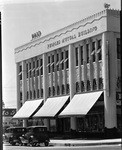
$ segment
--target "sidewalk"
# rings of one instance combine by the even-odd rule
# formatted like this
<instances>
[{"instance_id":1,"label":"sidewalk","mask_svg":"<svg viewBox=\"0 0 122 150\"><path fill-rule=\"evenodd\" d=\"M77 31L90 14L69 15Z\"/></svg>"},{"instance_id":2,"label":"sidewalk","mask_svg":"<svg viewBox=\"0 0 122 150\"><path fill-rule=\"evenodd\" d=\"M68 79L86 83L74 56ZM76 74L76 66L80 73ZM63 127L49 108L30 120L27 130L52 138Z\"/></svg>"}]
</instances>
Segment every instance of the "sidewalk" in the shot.
<instances>
[{"instance_id":1,"label":"sidewalk","mask_svg":"<svg viewBox=\"0 0 122 150\"><path fill-rule=\"evenodd\" d=\"M55 141L55 139L51 139L50 141L50 145L59 146L88 146L103 145L109 145L118 144L122 144L122 140L120 139L111 139L97 140L90 140L86 139L88 140L79 139L75 139L61 140L56 139Z\"/></svg>"}]
</instances>

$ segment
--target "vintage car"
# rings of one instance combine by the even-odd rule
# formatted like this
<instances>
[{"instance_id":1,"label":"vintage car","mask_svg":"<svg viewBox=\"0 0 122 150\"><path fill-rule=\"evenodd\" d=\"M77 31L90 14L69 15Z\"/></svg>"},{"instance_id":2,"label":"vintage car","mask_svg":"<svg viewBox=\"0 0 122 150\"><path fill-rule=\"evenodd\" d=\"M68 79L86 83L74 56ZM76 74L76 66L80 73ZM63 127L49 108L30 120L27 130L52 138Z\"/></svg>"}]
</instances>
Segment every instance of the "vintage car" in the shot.
<instances>
[{"instance_id":1,"label":"vintage car","mask_svg":"<svg viewBox=\"0 0 122 150\"><path fill-rule=\"evenodd\" d=\"M20 144L20 142L21 142L19 137L26 133L26 128L24 127L11 127L6 129L5 138L7 139L4 139L12 145Z\"/></svg>"},{"instance_id":2,"label":"vintage car","mask_svg":"<svg viewBox=\"0 0 122 150\"><path fill-rule=\"evenodd\" d=\"M20 137L21 143L22 145L37 146L38 146L42 143L46 144L44 145L47 146L49 145L49 140L50 142L47 130L47 127L45 126L29 126L28 128L27 126L27 131L25 135L23 135Z\"/></svg>"}]
</instances>

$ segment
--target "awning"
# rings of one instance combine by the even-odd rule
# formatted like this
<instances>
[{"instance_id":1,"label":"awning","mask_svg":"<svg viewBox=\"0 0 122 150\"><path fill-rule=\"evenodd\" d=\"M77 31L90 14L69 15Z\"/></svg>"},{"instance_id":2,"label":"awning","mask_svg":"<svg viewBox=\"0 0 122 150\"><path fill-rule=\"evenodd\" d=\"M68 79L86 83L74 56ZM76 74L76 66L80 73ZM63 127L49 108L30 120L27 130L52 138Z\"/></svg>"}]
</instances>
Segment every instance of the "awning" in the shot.
<instances>
[{"instance_id":1,"label":"awning","mask_svg":"<svg viewBox=\"0 0 122 150\"><path fill-rule=\"evenodd\" d=\"M54 117L60 112L67 102L69 97L70 96L64 96L60 97L48 98L42 107L33 117L42 117L46 118L50 117Z\"/></svg>"},{"instance_id":2,"label":"awning","mask_svg":"<svg viewBox=\"0 0 122 150\"><path fill-rule=\"evenodd\" d=\"M73 99L72 99L65 109L58 115L60 116L73 116L86 115L88 112L92 107L98 99L103 92L104 91L98 91L100 92L95 92L80 94L74 95Z\"/></svg>"},{"instance_id":3,"label":"awning","mask_svg":"<svg viewBox=\"0 0 122 150\"><path fill-rule=\"evenodd\" d=\"M39 99L41 100L30 100L26 101L16 114L13 116L13 119L24 119L31 118L38 110L43 104L43 99Z\"/></svg>"}]
</instances>

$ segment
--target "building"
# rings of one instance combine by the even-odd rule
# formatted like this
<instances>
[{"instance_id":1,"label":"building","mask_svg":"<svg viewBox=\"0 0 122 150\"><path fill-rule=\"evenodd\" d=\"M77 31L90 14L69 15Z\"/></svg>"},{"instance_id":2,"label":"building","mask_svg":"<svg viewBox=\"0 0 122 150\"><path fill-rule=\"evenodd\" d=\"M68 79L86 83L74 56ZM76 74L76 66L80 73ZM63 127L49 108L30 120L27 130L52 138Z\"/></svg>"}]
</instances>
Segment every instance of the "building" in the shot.
<instances>
[{"instance_id":1,"label":"building","mask_svg":"<svg viewBox=\"0 0 122 150\"><path fill-rule=\"evenodd\" d=\"M121 77L120 62L120 11L117 10L107 9L97 13L82 20L50 34L42 37L40 31L32 35L32 39L30 42L15 49L15 56L17 75L17 106L19 110L13 118L19 119L23 119L23 125L26 126L32 124L43 124L47 125L49 131L66 132L73 130L73 131L84 132L101 132L105 131L108 135L114 132L119 131L121 127L120 120L121 115L120 111L121 105L121 88L120 81Z\"/></svg>"},{"instance_id":2,"label":"building","mask_svg":"<svg viewBox=\"0 0 122 150\"><path fill-rule=\"evenodd\" d=\"M3 125L3 132L5 132L6 128L14 126L17 126L18 124L18 120L13 120L12 118L16 113L16 109L14 108L3 108L2 110L2 114L3 120L2 118L3 122L2 121Z\"/></svg>"}]
</instances>

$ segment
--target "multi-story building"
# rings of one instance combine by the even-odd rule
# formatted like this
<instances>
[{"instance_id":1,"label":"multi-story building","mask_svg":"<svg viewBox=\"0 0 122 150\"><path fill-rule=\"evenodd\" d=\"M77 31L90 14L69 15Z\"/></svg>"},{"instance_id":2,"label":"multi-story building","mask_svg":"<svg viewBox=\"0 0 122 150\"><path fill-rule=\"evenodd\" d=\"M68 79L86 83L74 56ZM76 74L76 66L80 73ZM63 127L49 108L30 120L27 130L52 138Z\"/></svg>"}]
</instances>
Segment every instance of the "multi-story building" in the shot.
<instances>
[{"instance_id":1,"label":"multi-story building","mask_svg":"<svg viewBox=\"0 0 122 150\"><path fill-rule=\"evenodd\" d=\"M120 130L121 124L120 126L121 91L120 78L121 80L120 61L120 11L110 9L106 9L89 17L43 37L40 37L41 33L40 31L32 35L32 39L30 42L15 49L15 55L17 75L17 106L19 110L13 118L23 119L24 126L30 125L32 120L33 120L35 124L44 124L48 126L49 131L54 131L63 132L72 130L84 132L100 132L104 131L112 133L113 131Z\"/></svg>"}]
</instances>

